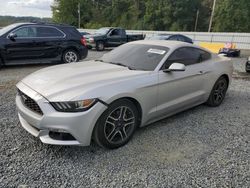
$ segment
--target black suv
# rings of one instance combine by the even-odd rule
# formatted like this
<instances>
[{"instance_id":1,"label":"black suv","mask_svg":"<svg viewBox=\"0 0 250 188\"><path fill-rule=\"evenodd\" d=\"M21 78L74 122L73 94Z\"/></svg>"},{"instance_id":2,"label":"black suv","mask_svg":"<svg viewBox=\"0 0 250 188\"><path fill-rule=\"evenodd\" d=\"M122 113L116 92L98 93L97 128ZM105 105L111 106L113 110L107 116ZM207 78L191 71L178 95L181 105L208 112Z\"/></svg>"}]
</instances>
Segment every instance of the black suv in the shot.
<instances>
[{"instance_id":1,"label":"black suv","mask_svg":"<svg viewBox=\"0 0 250 188\"><path fill-rule=\"evenodd\" d=\"M67 63L76 62L83 59L87 56L88 52L86 45L86 41L75 27L70 26L66 25L52 24L34 23L16 23L3 28L0 31L0 65L27 64L41 63L62 62Z\"/></svg>"}]
</instances>

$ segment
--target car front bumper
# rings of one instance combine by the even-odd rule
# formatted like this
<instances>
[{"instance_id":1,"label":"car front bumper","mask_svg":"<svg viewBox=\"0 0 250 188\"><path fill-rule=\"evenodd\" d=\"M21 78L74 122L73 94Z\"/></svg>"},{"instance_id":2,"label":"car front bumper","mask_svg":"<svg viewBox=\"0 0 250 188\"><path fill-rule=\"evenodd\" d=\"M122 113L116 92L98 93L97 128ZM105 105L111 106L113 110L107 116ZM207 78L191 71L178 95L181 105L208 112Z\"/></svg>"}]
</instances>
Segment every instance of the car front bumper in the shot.
<instances>
[{"instance_id":1,"label":"car front bumper","mask_svg":"<svg viewBox=\"0 0 250 188\"><path fill-rule=\"evenodd\" d=\"M107 108L103 103L97 102L92 108L87 111L83 112L71 113L57 112L49 103L45 98L21 82L17 83L17 88L31 98L38 104L41 109L43 113L42 115L37 113L26 107L22 100L20 95L16 95L16 103L18 112L18 116L21 124L24 129L34 136L39 138L43 143L57 145L79 145L86 146L90 145L93 130L97 120L100 116ZM71 137L75 139L60 139L53 137L51 133L63 133L73 136Z\"/></svg>"}]
</instances>

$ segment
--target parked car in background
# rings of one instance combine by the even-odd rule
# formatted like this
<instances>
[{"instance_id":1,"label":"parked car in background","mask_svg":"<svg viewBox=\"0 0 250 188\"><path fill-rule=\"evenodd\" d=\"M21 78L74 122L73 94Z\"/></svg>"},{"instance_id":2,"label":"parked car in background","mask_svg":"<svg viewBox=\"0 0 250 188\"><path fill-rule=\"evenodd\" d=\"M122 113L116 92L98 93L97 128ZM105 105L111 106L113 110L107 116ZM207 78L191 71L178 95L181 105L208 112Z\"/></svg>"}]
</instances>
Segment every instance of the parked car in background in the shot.
<instances>
[{"instance_id":1,"label":"parked car in background","mask_svg":"<svg viewBox=\"0 0 250 188\"><path fill-rule=\"evenodd\" d=\"M90 48L96 48L97 51L102 51L106 48L104 47L116 47L131 41L142 40L144 39L144 35L142 34L127 34L125 30L126 29L121 28L107 27L106 27L98 29L93 35L85 35L86 40L87 42L87 46Z\"/></svg>"},{"instance_id":2,"label":"parked car in background","mask_svg":"<svg viewBox=\"0 0 250 188\"><path fill-rule=\"evenodd\" d=\"M189 43L193 44L192 38L191 40L189 37L179 34L158 34L156 35L155 35L145 38L147 40L169 40L180 41Z\"/></svg>"},{"instance_id":3,"label":"parked car in background","mask_svg":"<svg viewBox=\"0 0 250 188\"><path fill-rule=\"evenodd\" d=\"M93 138L100 146L112 149L122 146L130 140L138 127L142 127L169 116L197 105L205 103L210 106L219 106L223 101L230 83L233 70L232 60L226 57L221 57L195 45L176 41L158 41L143 40L128 43L116 48L99 59L77 64L68 64L49 67L38 71L28 76L17 84L18 92L16 99L19 119L23 128L33 135L39 138L43 143L59 145L77 145L88 146Z\"/></svg>"},{"instance_id":4,"label":"parked car in background","mask_svg":"<svg viewBox=\"0 0 250 188\"><path fill-rule=\"evenodd\" d=\"M76 62L86 57L88 53L85 40L75 27L70 26L66 25L52 24L36 23L18 23L7 26L0 30L0 54L1 58L0 65L26 64L45 63L58 62L62 62L67 63Z\"/></svg>"},{"instance_id":5,"label":"parked car in background","mask_svg":"<svg viewBox=\"0 0 250 188\"><path fill-rule=\"evenodd\" d=\"M246 72L249 72L250 74L250 57L249 57L246 63L245 68Z\"/></svg>"},{"instance_id":6,"label":"parked car in background","mask_svg":"<svg viewBox=\"0 0 250 188\"><path fill-rule=\"evenodd\" d=\"M219 54L225 54L229 57L239 57L240 55L240 51L238 48L237 50L235 44L231 43L226 43L223 49L222 47L219 51Z\"/></svg>"}]
</instances>

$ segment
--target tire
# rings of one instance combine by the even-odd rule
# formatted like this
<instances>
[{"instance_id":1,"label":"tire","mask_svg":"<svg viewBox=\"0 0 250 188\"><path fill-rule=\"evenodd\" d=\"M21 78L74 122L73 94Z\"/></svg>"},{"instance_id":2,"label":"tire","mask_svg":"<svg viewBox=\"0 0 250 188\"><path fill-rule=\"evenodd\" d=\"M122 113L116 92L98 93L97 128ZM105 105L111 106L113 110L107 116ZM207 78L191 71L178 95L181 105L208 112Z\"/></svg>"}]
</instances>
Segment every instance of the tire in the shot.
<instances>
[{"instance_id":1,"label":"tire","mask_svg":"<svg viewBox=\"0 0 250 188\"><path fill-rule=\"evenodd\" d=\"M110 149L114 149L122 146L126 144L132 137L139 123L139 116L138 111L135 105L129 100L125 99L121 99L110 104L109 108L101 115L96 124L94 129L93 136L94 139L97 144L102 147Z\"/></svg>"},{"instance_id":2,"label":"tire","mask_svg":"<svg viewBox=\"0 0 250 188\"><path fill-rule=\"evenodd\" d=\"M228 83L227 79L223 76L219 78L215 83L208 99L206 103L208 106L215 107L219 106L223 101L225 97L228 87Z\"/></svg>"},{"instance_id":3,"label":"tire","mask_svg":"<svg viewBox=\"0 0 250 188\"><path fill-rule=\"evenodd\" d=\"M104 51L105 48L104 43L103 41L97 41L96 44L96 50L99 51Z\"/></svg>"},{"instance_id":4,"label":"tire","mask_svg":"<svg viewBox=\"0 0 250 188\"><path fill-rule=\"evenodd\" d=\"M241 51L239 50L237 50L236 55L236 57L240 57Z\"/></svg>"},{"instance_id":5,"label":"tire","mask_svg":"<svg viewBox=\"0 0 250 188\"><path fill-rule=\"evenodd\" d=\"M247 73L250 73L250 70L247 65L250 64L249 62L246 62L245 69Z\"/></svg>"},{"instance_id":6,"label":"tire","mask_svg":"<svg viewBox=\"0 0 250 188\"><path fill-rule=\"evenodd\" d=\"M2 58L0 56L0 69L4 66Z\"/></svg>"},{"instance_id":7,"label":"tire","mask_svg":"<svg viewBox=\"0 0 250 188\"><path fill-rule=\"evenodd\" d=\"M72 49L67 49L69 50L65 50L62 56L62 59L64 63L74 63L79 61L79 53L76 51Z\"/></svg>"}]
</instances>

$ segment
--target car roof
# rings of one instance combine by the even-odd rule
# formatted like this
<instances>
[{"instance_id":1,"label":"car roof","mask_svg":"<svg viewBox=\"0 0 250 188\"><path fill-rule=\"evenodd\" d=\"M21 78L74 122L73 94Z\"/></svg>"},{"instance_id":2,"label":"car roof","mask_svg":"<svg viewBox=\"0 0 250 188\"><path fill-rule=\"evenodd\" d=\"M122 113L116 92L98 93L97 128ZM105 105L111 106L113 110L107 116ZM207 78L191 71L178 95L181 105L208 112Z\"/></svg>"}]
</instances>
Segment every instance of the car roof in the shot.
<instances>
[{"instance_id":1,"label":"car roof","mask_svg":"<svg viewBox=\"0 0 250 188\"><path fill-rule=\"evenodd\" d=\"M196 45L184 42L179 41L165 40L139 40L137 41L131 42L128 44L141 44L152 45L156 45L171 48L169 49L174 49L182 47L193 47L198 48L205 51L209 53L212 53L206 49Z\"/></svg>"},{"instance_id":2,"label":"car roof","mask_svg":"<svg viewBox=\"0 0 250 188\"><path fill-rule=\"evenodd\" d=\"M174 48L185 46L195 47L194 46L194 45L187 43L179 41L165 40L139 40L137 41L131 42L132 45L132 43L137 44L143 44L154 45L163 46L167 47Z\"/></svg>"},{"instance_id":3,"label":"car roof","mask_svg":"<svg viewBox=\"0 0 250 188\"><path fill-rule=\"evenodd\" d=\"M21 23L16 23L12 25L18 26L22 26L23 24L23 26L28 25L40 25L49 26L64 27L75 27L70 25L64 24L51 23L41 22L25 22Z\"/></svg>"}]
</instances>

